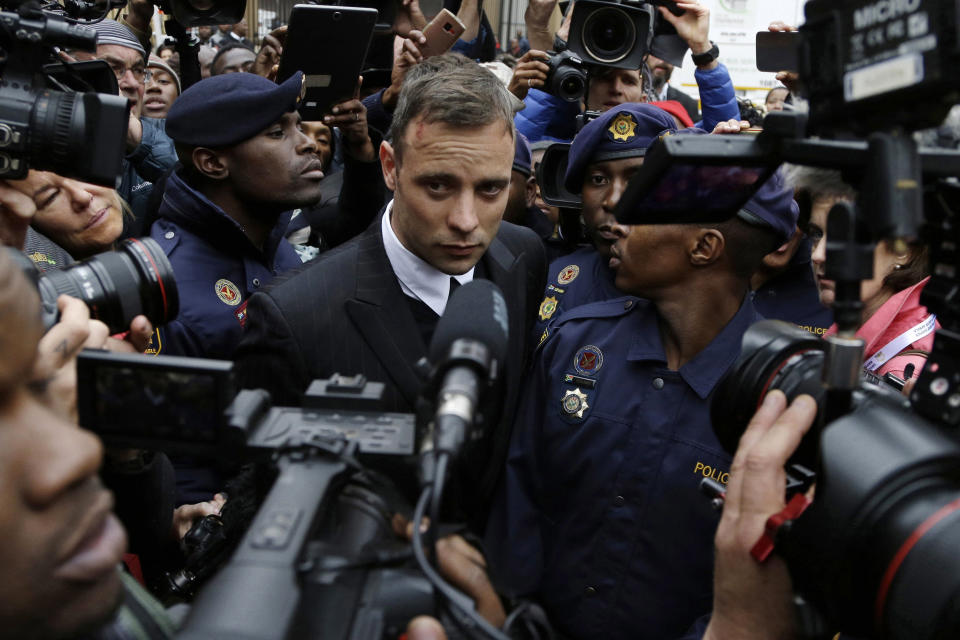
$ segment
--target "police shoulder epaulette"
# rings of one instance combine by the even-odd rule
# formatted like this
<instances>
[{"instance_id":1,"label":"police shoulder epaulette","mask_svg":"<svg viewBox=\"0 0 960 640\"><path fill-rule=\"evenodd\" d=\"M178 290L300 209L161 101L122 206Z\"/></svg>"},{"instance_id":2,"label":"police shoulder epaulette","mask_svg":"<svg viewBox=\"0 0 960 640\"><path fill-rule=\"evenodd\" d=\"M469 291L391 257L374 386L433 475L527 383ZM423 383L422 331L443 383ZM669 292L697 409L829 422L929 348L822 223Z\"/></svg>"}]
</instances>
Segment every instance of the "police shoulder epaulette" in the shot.
<instances>
[{"instance_id":1,"label":"police shoulder epaulette","mask_svg":"<svg viewBox=\"0 0 960 640\"><path fill-rule=\"evenodd\" d=\"M566 311L552 323L554 327L562 325L571 321L586 319L615 317L627 314L644 302L632 296L624 296L624 297L588 303Z\"/></svg>"}]
</instances>

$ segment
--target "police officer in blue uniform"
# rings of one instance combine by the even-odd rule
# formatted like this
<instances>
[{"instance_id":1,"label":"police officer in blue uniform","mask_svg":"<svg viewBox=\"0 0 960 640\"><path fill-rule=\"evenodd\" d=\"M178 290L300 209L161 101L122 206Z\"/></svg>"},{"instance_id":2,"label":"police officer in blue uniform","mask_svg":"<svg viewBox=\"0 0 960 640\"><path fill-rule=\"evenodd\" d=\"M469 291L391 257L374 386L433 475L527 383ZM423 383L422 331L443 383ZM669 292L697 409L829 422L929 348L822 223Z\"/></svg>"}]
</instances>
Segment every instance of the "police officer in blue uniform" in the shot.
<instances>
[{"instance_id":1,"label":"police officer in blue uniform","mask_svg":"<svg viewBox=\"0 0 960 640\"><path fill-rule=\"evenodd\" d=\"M592 245L577 250L552 262L548 270L548 283L538 311L538 322L535 327L536 339L540 337L548 322L563 311L590 302L623 296L613 285L613 274L608 265L615 236L613 228L616 224L613 212L630 178L642 164L647 150L660 134L675 130L674 118L662 109L647 104L627 103L611 109L585 126L575 137L570 148L565 184L566 190L583 195L582 217Z\"/></svg>"},{"instance_id":2,"label":"police officer in blue uniform","mask_svg":"<svg viewBox=\"0 0 960 640\"><path fill-rule=\"evenodd\" d=\"M533 596L541 602L560 633L571 638L676 638L711 607L713 533L719 518L697 488L705 476L726 483L730 461L712 432L709 407L716 384L738 356L744 331L760 317L752 305L748 282L764 255L788 239L796 226L797 208L779 176L765 184L752 201L752 208L766 224L754 226L738 216L717 225L665 225L617 226L612 263L617 288L633 295L576 307L554 321L538 351L515 423L503 484L487 532L491 568L501 588L511 595Z\"/></svg>"},{"instance_id":3,"label":"police officer in blue uniform","mask_svg":"<svg viewBox=\"0 0 960 640\"><path fill-rule=\"evenodd\" d=\"M755 308L767 319L776 319L790 322L818 336L822 336L833 325L833 311L821 303L811 264L812 245L809 238L798 228L789 242L765 257L763 265L753 276L752 283Z\"/></svg>"},{"instance_id":4,"label":"police officer in blue uniform","mask_svg":"<svg viewBox=\"0 0 960 640\"><path fill-rule=\"evenodd\" d=\"M177 320L157 329L151 351L161 354L231 359L241 337L248 297L267 286L277 275L302 264L292 246L283 238L291 209L314 203L320 195L321 161L313 139L301 132L297 110L304 80L301 72L279 85L254 74L239 73L215 76L191 86L177 100L167 116L167 132L173 137L183 167L170 176L151 236L161 245L173 267L180 295L180 313ZM211 467L176 459L179 503L191 503L207 500L222 487L220 476Z\"/></svg>"}]
</instances>

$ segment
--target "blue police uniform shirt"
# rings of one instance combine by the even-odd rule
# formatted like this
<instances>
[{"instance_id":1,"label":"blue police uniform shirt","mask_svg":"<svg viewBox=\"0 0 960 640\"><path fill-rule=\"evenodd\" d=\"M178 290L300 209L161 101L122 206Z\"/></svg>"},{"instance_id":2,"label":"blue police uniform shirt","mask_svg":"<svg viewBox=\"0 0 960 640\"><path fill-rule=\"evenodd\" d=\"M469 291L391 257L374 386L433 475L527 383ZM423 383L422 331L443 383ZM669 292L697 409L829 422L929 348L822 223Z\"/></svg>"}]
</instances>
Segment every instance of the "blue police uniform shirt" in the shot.
<instances>
[{"instance_id":1,"label":"blue police uniform shirt","mask_svg":"<svg viewBox=\"0 0 960 640\"><path fill-rule=\"evenodd\" d=\"M172 174L167 184L157 220L151 231L151 237L159 243L172 265L180 297L180 311L176 320L156 330L152 350L158 354L231 359L241 338L248 297L265 287L279 274L302 264L294 249L283 237L290 215L283 214L273 229L262 251L253 245L239 224L203 195L185 183L178 174Z\"/></svg>"},{"instance_id":2,"label":"blue police uniform shirt","mask_svg":"<svg viewBox=\"0 0 960 640\"><path fill-rule=\"evenodd\" d=\"M151 237L158 242L172 264L180 299L180 311L176 320L156 329L148 353L223 359L232 359L241 338L246 316L246 304L251 295L267 286L275 276L302 264L294 249L282 236L289 222L289 213L280 216L262 251L253 245L238 223L208 199L185 183L175 172L168 181L159 213L160 217L152 226ZM216 465L182 456L170 456L177 473L177 505L210 500L216 492L223 489L223 477Z\"/></svg>"},{"instance_id":3,"label":"blue police uniform shirt","mask_svg":"<svg viewBox=\"0 0 960 640\"><path fill-rule=\"evenodd\" d=\"M615 272L609 268L609 260L604 258L594 247L582 247L553 261L548 268L548 278L543 299L540 304L534 328L534 345L538 342L551 321L560 317L562 313L588 303L612 299L625 296L614 286Z\"/></svg>"},{"instance_id":4,"label":"blue police uniform shirt","mask_svg":"<svg viewBox=\"0 0 960 640\"><path fill-rule=\"evenodd\" d=\"M650 301L627 297L585 305L567 312L547 329L551 333L539 349L514 426L504 478L486 536L495 578L510 595L534 595L544 606L560 633L575 638L676 638L712 607L713 538L719 517L697 487L705 476L726 483L731 460L713 434L709 412L714 388L739 355L742 336L750 324L760 319L748 295L736 314L708 346L677 371L667 370L656 310Z\"/></svg>"},{"instance_id":5,"label":"blue police uniform shirt","mask_svg":"<svg viewBox=\"0 0 960 640\"><path fill-rule=\"evenodd\" d=\"M811 250L810 239L804 238L786 270L753 292L754 306L765 319L776 319L790 322L821 337L833 325L833 314L831 309L822 305L810 262Z\"/></svg>"}]
</instances>

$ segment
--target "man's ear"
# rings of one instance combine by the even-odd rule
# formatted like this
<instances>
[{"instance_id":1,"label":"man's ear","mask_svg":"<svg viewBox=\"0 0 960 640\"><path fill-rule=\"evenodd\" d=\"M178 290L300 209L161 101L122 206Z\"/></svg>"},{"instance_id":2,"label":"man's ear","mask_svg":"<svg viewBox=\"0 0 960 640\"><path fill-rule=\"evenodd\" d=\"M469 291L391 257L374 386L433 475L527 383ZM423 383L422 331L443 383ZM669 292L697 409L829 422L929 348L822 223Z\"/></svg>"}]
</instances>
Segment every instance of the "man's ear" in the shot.
<instances>
[{"instance_id":1,"label":"man's ear","mask_svg":"<svg viewBox=\"0 0 960 640\"><path fill-rule=\"evenodd\" d=\"M220 153L211 149L202 147L195 147L191 155L191 159L197 171L206 177L215 180L221 180L226 179L229 175L229 171L223 158Z\"/></svg>"},{"instance_id":2,"label":"man's ear","mask_svg":"<svg viewBox=\"0 0 960 640\"><path fill-rule=\"evenodd\" d=\"M398 164L395 151L391 144L384 140L380 145L379 154L384 181L387 187L392 191L396 191L397 181L397 174Z\"/></svg>"},{"instance_id":3,"label":"man's ear","mask_svg":"<svg viewBox=\"0 0 960 640\"><path fill-rule=\"evenodd\" d=\"M527 208L533 207L535 205L536 197L536 191L537 185L535 176L531 175L526 181L526 204Z\"/></svg>"},{"instance_id":4,"label":"man's ear","mask_svg":"<svg viewBox=\"0 0 960 640\"><path fill-rule=\"evenodd\" d=\"M719 230L710 228L696 228L692 232L689 244L689 258L692 265L700 267L708 266L718 261L725 251L725 238Z\"/></svg>"}]
</instances>

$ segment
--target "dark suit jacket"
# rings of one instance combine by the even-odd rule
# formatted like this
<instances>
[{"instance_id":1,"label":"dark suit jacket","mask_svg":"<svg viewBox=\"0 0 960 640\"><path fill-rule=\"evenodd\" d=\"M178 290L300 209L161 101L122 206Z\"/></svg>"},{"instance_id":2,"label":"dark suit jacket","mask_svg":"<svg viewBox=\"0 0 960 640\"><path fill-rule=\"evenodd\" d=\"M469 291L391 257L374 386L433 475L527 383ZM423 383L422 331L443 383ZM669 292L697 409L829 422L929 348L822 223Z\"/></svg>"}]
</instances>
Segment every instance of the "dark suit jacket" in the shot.
<instances>
[{"instance_id":1,"label":"dark suit jacket","mask_svg":"<svg viewBox=\"0 0 960 640\"><path fill-rule=\"evenodd\" d=\"M298 406L309 382L338 372L347 375L362 373L370 380L386 383L382 408L387 411L414 412L422 383L413 365L428 354L418 327L386 255L378 217L363 234L308 263L301 272L250 298L245 335L236 353L238 379L243 388L260 387L270 391L276 405ZM532 346L527 342L545 282L546 261L542 242L531 230L504 222L481 261L485 277L499 286L507 302L509 318L509 357L505 364L504 405L491 437L490 458L479 489L485 506L502 467L527 358Z\"/></svg>"},{"instance_id":2,"label":"dark suit jacket","mask_svg":"<svg viewBox=\"0 0 960 640\"><path fill-rule=\"evenodd\" d=\"M702 119L699 109L698 101L689 95L673 87L668 85L666 99L679 101L691 118L695 124Z\"/></svg>"}]
</instances>

